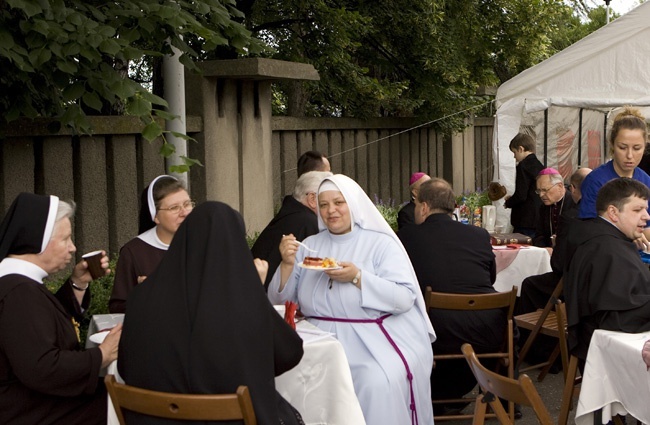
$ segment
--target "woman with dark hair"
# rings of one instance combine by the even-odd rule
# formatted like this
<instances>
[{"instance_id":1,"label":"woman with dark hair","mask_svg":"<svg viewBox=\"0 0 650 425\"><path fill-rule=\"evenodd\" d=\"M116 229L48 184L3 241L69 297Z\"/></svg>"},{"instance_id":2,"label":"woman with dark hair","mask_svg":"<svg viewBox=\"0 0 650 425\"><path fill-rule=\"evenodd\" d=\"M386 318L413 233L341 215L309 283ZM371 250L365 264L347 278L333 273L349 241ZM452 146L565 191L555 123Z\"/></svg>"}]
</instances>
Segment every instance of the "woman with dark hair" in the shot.
<instances>
[{"instance_id":1,"label":"woman with dark hair","mask_svg":"<svg viewBox=\"0 0 650 425\"><path fill-rule=\"evenodd\" d=\"M109 312L114 313L124 313L126 308L126 299L135 286L143 281L158 265L180 225L192 210L195 205L182 183L172 176L162 175L155 178L142 193L138 236L125 244L121 249L117 265L112 294L109 303Z\"/></svg>"},{"instance_id":2,"label":"woman with dark hair","mask_svg":"<svg viewBox=\"0 0 650 425\"><path fill-rule=\"evenodd\" d=\"M258 423L296 425L302 423L300 416L275 389L274 377L294 367L303 356L302 342L297 333L286 324L267 299L245 238L243 217L224 203L206 202L198 207L180 227L160 265L143 284L137 286L130 296L119 350L118 369L127 384L159 391L193 394L233 393L239 385L248 385ZM130 417L139 424L173 423L167 420L147 418L131 413Z\"/></svg>"}]
</instances>

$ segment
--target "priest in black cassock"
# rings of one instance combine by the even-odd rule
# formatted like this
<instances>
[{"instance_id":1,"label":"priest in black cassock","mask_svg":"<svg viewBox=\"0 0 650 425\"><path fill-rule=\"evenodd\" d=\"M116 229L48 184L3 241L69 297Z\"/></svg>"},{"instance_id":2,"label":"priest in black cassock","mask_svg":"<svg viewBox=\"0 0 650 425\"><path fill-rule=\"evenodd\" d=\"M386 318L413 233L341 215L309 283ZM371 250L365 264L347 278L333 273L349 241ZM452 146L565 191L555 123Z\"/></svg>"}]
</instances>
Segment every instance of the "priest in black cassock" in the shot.
<instances>
[{"instance_id":1,"label":"priest in black cassock","mask_svg":"<svg viewBox=\"0 0 650 425\"><path fill-rule=\"evenodd\" d=\"M536 179L536 192L542 203L539 210L536 235L532 242L537 246L553 248L551 259L552 272L527 277L521 284L520 296L518 297L515 311L516 315L528 313L544 307L562 276L564 248L561 241L566 234L568 226L577 219L578 207L572 192L568 191L564 185L563 179L558 170L551 168L542 169ZM541 357L547 358L546 349L537 351ZM553 341L551 351L555 346L557 341Z\"/></svg>"},{"instance_id":2,"label":"priest in black cassock","mask_svg":"<svg viewBox=\"0 0 650 425\"><path fill-rule=\"evenodd\" d=\"M423 293L428 285L435 292L476 294L497 292L492 286L496 278L496 263L488 232L481 228L454 221L451 216L455 207L455 196L450 185L442 179L435 178L421 184L415 203L415 225L405 227L397 233L409 255ZM477 353L495 351L502 347L506 322L506 312L498 310L474 311L429 310L429 316L438 336L433 345L434 354L459 354L462 343L470 342ZM434 367L431 377L432 399L459 398L471 391L477 383L465 360L441 362ZM443 414L445 409L435 405L436 414Z\"/></svg>"},{"instance_id":3,"label":"priest in black cassock","mask_svg":"<svg viewBox=\"0 0 650 425\"><path fill-rule=\"evenodd\" d=\"M321 182L325 177L331 176L332 172L322 171L310 171L301 175L296 182L293 195L289 195L284 198L281 209L261 233L251 249L254 258L259 258L268 262L268 272L264 284L266 288L281 261L279 246L283 235L293 234L299 242L311 235L318 233L318 225L316 210L318 202L316 193Z\"/></svg>"},{"instance_id":4,"label":"priest in black cassock","mask_svg":"<svg viewBox=\"0 0 650 425\"><path fill-rule=\"evenodd\" d=\"M541 170L536 180L536 193L539 197L542 203L540 207L536 229L536 235L533 241L533 245L541 247L553 247L555 239L559 231L562 223L561 217L570 218L576 218L578 211L570 192L566 190L561 174L556 170L552 168L546 168Z\"/></svg>"},{"instance_id":5,"label":"priest in black cassock","mask_svg":"<svg viewBox=\"0 0 650 425\"><path fill-rule=\"evenodd\" d=\"M409 179L409 189L411 198L399 211L397 220L398 230L408 225L415 224L415 200L418 194L420 185L432 178L423 172L414 172Z\"/></svg>"},{"instance_id":6,"label":"priest in black cassock","mask_svg":"<svg viewBox=\"0 0 650 425\"><path fill-rule=\"evenodd\" d=\"M635 240L640 240L650 216L647 212L650 191L643 183L627 178L619 178L606 183L598 192L596 206L599 217L572 224L569 229L570 246L568 251L571 256L565 277L564 292L567 311L568 339L570 352L583 361L586 357L591 337L595 329L600 329L636 333L650 330L650 270L641 260Z\"/></svg>"},{"instance_id":7,"label":"priest in black cassock","mask_svg":"<svg viewBox=\"0 0 650 425\"><path fill-rule=\"evenodd\" d=\"M70 261L76 249L71 239L71 218L74 212L73 205L59 201L57 197L21 193L11 205L0 226L0 423L41 424L102 424L106 422L106 394L103 384L99 379L99 370L116 359L121 326L116 327L99 347L83 351L79 345L78 324L75 318L81 310L78 304L82 302L91 278L85 262L78 263L72 276L63 286L56 297L43 285L43 279L52 273L63 270Z\"/></svg>"},{"instance_id":8,"label":"priest in black cassock","mask_svg":"<svg viewBox=\"0 0 650 425\"><path fill-rule=\"evenodd\" d=\"M303 356L302 339L280 316L269 302L263 288L245 239L245 226L240 214L225 204L217 202L207 202L198 206L180 226L158 268L141 284L135 287L128 299L123 333L119 349L118 369L127 384L158 391L199 394L234 393L239 385L248 385L258 424L276 424L297 425L302 423L300 416L275 389L274 377L294 367ZM172 421L144 417L132 412L125 412L125 417L140 425L177 423Z\"/></svg>"}]
</instances>

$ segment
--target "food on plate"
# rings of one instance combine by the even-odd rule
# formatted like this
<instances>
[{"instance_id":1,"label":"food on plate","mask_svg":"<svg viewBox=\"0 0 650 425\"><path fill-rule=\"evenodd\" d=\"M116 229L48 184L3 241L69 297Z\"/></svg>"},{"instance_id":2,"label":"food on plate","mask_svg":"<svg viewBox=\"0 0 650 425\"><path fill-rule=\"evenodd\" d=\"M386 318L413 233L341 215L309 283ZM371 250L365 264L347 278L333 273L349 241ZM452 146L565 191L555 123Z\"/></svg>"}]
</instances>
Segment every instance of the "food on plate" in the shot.
<instances>
[{"instance_id":1,"label":"food on plate","mask_svg":"<svg viewBox=\"0 0 650 425\"><path fill-rule=\"evenodd\" d=\"M322 267L326 268L330 268L339 267L339 266L335 259L327 257L325 258L324 258L322 263Z\"/></svg>"},{"instance_id":2,"label":"food on plate","mask_svg":"<svg viewBox=\"0 0 650 425\"><path fill-rule=\"evenodd\" d=\"M318 267L322 265L323 259L324 258L316 257L312 257L306 256L303 261L303 265L307 266L311 266Z\"/></svg>"},{"instance_id":3,"label":"food on plate","mask_svg":"<svg viewBox=\"0 0 650 425\"><path fill-rule=\"evenodd\" d=\"M323 258L317 257L305 257L303 261L304 266L324 268L334 268L339 266L335 259L327 257Z\"/></svg>"}]
</instances>

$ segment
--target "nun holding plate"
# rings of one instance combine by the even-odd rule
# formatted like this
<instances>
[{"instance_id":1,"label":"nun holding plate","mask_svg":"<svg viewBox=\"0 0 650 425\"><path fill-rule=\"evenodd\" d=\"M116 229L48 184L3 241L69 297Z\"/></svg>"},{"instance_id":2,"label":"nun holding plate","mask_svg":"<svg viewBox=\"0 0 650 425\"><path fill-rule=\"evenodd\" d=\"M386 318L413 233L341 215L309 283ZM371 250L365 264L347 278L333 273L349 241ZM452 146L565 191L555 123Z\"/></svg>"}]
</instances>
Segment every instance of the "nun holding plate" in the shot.
<instances>
[{"instance_id":1,"label":"nun holding plate","mask_svg":"<svg viewBox=\"0 0 650 425\"><path fill-rule=\"evenodd\" d=\"M400 241L360 186L346 175L334 175L323 180L318 191L318 216L320 232L306 239L305 244L318 252L319 257L334 257L342 268L321 271L302 268L301 264L306 256L313 255L297 244L293 235L283 237L280 247L282 262L270 283L268 296L274 305L294 300L309 321L323 330L334 333L346 352L356 392L367 424L433 424L433 417L429 379L433 362L431 342L435 340L435 334L426 313L423 298L409 258Z\"/></svg>"}]
</instances>

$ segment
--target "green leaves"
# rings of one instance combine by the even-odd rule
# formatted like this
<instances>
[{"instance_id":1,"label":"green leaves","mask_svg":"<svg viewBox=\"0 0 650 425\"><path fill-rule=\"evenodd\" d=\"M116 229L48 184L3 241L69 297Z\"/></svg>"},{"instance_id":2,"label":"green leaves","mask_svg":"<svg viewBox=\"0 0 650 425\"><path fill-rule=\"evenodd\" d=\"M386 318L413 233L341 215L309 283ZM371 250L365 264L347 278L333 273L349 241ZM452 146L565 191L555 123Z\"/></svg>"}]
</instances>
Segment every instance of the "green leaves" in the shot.
<instances>
[{"instance_id":1,"label":"green leaves","mask_svg":"<svg viewBox=\"0 0 650 425\"><path fill-rule=\"evenodd\" d=\"M127 103L126 108L127 113L131 115L142 116L146 115L151 112L152 106L151 102L146 100L140 96L135 96L131 98L130 97Z\"/></svg>"},{"instance_id":2,"label":"green leaves","mask_svg":"<svg viewBox=\"0 0 650 425\"><path fill-rule=\"evenodd\" d=\"M170 172L175 173L184 173L189 171L190 167L195 166L193 165L203 166L203 165L200 161L183 156L180 156L180 158L183 162L183 164L181 165L172 165L170 168Z\"/></svg>"},{"instance_id":3,"label":"green leaves","mask_svg":"<svg viewBox=\"0 0 650 425\"><path fill-rule=\"evenodd\" d=\"M167 106L165 100L149 92L151 81L141 80L144 74L137 74L138 81L128 78L133 61L151 63L151 58L171 53L170 42L179 49L181 63L196 70L194 61L203 57L218 45L233 44L238 51L259 50L262 44L251 37L244 26L231 18L240 16L231 0L176 1L154 0L116 0L108 3L91 0L0 0L0 119L6 123L21 117L53 117L79 133L91 132L86 114L123 113L139 117L147 122L142 136L149 141L165 136L160 121L153 121L153 115L169 120L177 117L159 110ZM168 145L162 153L167 155L171 149Z\"/></svg>"},{"instance_id":4,"label":"green leaves","mask_svg":"<svg viewBox=\"0 0 650 425\"><path fill-rule=\"evenodd\" d=\"M273 89L281 92L275 99L286 99L285 105L277 105L276 112L283 110L292 115L343 116L362 118L376 116L421 116L433 119L463 111L486 100L475 96L478 86L495 86L556 52L558 44L576 41L576 31L569 31L576 22L571 21L573 11L564 0L459 0L451 1L417 0L333 1L327 0L257 0L247 26L272 44L276 51L271 58L310 63L317 69L321 78L319 82L276 84ZM462 118L454 122L447 120L443 125L462 126Z\"/></svg>"},{"instance_id":5,"label":"green leaves","mask_svg":"<svg viewBox=\"0 0 650 425\"><path fill-rule=\"evenodd\" d=\"M152 120L149 124L147 124L142 132L142 136L148 141L150 142L159 137L164 133L160 125L156 121ZM163 151L161 147L161 154L166 157L167 157L173 153L173 151L168 153L167 151ZM165 144L164 143L163 148Z\"/></svg>"}]
</instances>

